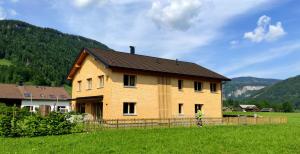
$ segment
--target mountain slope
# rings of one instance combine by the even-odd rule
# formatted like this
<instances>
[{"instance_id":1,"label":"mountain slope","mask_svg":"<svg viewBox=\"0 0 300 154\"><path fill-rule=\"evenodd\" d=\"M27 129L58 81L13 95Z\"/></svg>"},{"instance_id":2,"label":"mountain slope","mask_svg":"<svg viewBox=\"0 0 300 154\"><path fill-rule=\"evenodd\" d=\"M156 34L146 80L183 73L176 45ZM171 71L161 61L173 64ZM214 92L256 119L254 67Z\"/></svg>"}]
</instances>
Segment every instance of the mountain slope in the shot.
<instances>
[{"instance_id":1,"label":"mountain slope","mask_svg":"<svg viewBox=\"0 0 300 154\"><path fill-rule=\"evenodd\" d=\"M280 103L287 102L296 103L300 103L300 75L295 77L294 77L284 80L273 85L260 90L252 94L251 98L259 100L267 100L270 102Z\"/></svg>"},{"instance_id":2,"label":"mountain slope","mask_svg":"<svg viewBox=\"0 0 300 154\"><path fill-rule=\"evenodd\" d=\"M269 79L250 77L240 77L236 78L233 78L232 81L226 82L224 86L224 95L226 99L242 99L250 97L253 92L260 90L266 87L274 84L280 81L281 80L273 79Z\"/></svg>"},{"instance_id":3,"label":"mountain slope","mask_svg":"<svg viewBox=\"0 0 300 154\"><path fill-rule=\"evenodd\" d=\"M108 47L103 44L96 41L79 36L65 34L50 28L41 28L21 21L11 20L0 20L0 82L9 83L15 83L19 81L29 82L30 83L40 85L60 85L66 82L65 79L69 69L80 50L84 47L92 47L107 49Z\"/></svg>"}]
</instances>

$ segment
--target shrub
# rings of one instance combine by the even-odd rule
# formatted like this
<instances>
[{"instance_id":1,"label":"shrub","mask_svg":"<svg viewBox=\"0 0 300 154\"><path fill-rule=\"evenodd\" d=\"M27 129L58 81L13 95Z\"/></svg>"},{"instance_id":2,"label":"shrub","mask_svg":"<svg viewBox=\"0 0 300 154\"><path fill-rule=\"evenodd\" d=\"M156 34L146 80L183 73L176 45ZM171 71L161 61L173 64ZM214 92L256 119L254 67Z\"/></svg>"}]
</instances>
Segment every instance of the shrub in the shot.
<instances>
[{"instance_id":1,"label":"shrub","mask_svg":"<svg viewBox=\"0 0 300 154\"><path fill-rule=\"evenodd\" d=\"M56 135L68 134L76 132L83 132L83 127L79 124L75 122L68 120L70 118L70 114L65 114L57 112L51 112L48 116L44 117L40 116L39 114L31 113L25 110L19 109L12 107L8 107L0 111L0 136L9 137L18 137L27 136L31 137L35 136Z\"/></svg>"}]
</instances>

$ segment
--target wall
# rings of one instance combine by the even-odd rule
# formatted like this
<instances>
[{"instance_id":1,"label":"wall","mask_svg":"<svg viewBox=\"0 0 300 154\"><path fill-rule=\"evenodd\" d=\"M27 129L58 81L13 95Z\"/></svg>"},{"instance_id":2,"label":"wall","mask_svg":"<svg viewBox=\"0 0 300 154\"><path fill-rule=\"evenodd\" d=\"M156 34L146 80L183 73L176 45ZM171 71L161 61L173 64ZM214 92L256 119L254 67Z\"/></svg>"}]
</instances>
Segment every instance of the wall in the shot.
<instances>
[{"instance_id":1,"label":"wall","mask_svg":"<svg viewBox=\"0 0 300 154\"><path fill-rule=\"evenodd\" d=\"M66 106L66 108L69 112L70 110L70 101L66 101L60 100L57 102L58 101L46 100L32 100L34 101L28 100L22 100L21 108L23 108L25 106L33 106L34 112L35 110L35 108L39 108L39 105L50 105L51 107L51 111L54 111L54 108L57 108L57 106Z\"/></svg>"},{"instance_id":2,"label":"wall","mask_svg":"<svg viewBox=\"0 0 300 154\"><path fill-rule=\"evenodd\" d=\"M103 118L107 118L108 116L106 111L108 111L107 107L110 101L111 89L111 81L110 77L111 73L111 70L106 68L103 64L95 60L92 56L88 55L85 59L80 68L74 77L72 81L72 99L74 99L80 97L85 97L98 96L103 95ZM104 87L99 88L99 82L98 77L102 75L104 75ZM90 102L86 102L86 109L88 113L91 113L91 107ZM92 78L92 89L88 90L88 84L87 79L90 79L88 78ZM72 101L72 110L76 110L76 108L75 101ZM78 81L81 81L81 91L78 91Z\"/></svg>"},{"instance_id":3,"label":"wall","mask_svg":"<svg viewBox=\"0 0 300 154\"><path fill-rule=\"evenodd\" d=\"M203 104L202 109L205 117L222 117L221 104L221 81L212 81L208 79L201 79L197 78L195 79L180 77L169 77L137 71L119 70L112 70L106 67L91 56L87 56L73 79L72 94L72 98L96 96L103 95L103 119L117 119L140 118L161 118L184 117L195 117L195 104ZM123 102L136 102L136 115L123 115ZM136 83L136 87L124 87L123 82L123 74L131 74L137 76ZM204 86L203 91L199 92L194 92L194 81L196 80L202 82ZM104 88L98 88L98 76L105 75ZM211 93L210 91L210 82L217 82L217 93ZM183 90L179 92L177 85L178 79L184 79ZM87 90L87 79L92 77L93 83L92 90ZM183 109L184 115L178 115L178 104L180 103L184 104ZM80 93L78 91L78 86L77 81L82 80L81 86L82 86ZM74 100L72 104L72 109L75 109ZM86 110L90 110L90 106L86 106Z\"/></svg>"}]
</instances>

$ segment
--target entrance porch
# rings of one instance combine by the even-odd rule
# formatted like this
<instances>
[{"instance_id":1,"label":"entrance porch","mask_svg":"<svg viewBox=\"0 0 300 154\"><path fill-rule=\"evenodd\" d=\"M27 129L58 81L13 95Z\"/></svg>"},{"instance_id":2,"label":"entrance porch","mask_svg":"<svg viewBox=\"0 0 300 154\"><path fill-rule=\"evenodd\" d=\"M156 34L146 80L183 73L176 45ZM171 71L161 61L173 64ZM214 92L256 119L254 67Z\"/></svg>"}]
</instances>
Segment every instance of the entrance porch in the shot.
<instances>
[{"instance_id":1,"label":"entrance porch","mask_svg":"<svg viewBox=\"0 0 300 154\"><path fill-rule=\"evenodd\" d=\"M85 119L90 120L101 120L103 116L103 96L94 96L92 97L86 97L76 98L75 101L75 111L80 113L84 113L86 114Z\"/></svg>"}]
</instances>

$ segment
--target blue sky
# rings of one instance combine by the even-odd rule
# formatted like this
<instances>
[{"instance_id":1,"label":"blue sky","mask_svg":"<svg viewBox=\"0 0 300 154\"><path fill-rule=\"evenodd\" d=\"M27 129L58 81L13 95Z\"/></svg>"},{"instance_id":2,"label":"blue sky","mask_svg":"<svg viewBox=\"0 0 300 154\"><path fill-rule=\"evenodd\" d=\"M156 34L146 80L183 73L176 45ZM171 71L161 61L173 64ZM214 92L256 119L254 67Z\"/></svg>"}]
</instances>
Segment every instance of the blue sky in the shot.
<instances>
[{"instance_id":1,"label":"blue sky","mask_svg":"<svg viewBox=\"0 0 300 154\"><path fill-rule=\"evenodd\" d=\"M99 41L116 50L128 51L130 44L136 46L137 53L148 55L194 62L225 75L229 77L248 76L283 79L300 74L300 1L296 0L185 0L167 0L163 1L153 0L42 0L0 0L0 19L16 19L25 21L38 26L54 28L65 33L80 35Z\"/></svg>"}]
</instances>

